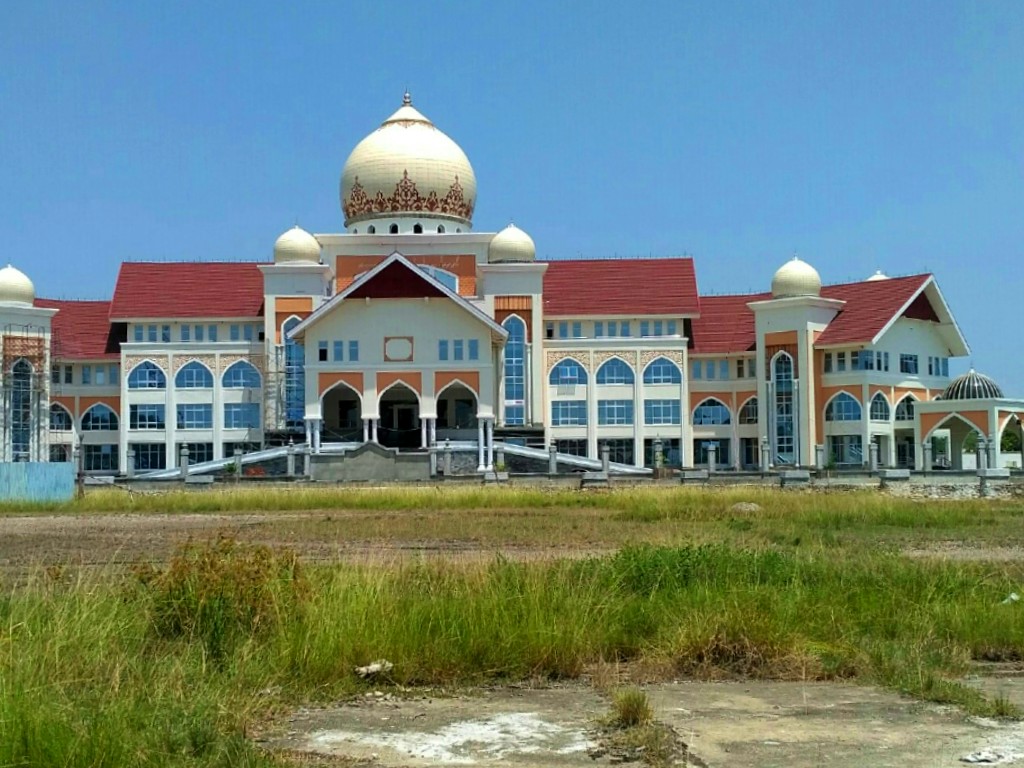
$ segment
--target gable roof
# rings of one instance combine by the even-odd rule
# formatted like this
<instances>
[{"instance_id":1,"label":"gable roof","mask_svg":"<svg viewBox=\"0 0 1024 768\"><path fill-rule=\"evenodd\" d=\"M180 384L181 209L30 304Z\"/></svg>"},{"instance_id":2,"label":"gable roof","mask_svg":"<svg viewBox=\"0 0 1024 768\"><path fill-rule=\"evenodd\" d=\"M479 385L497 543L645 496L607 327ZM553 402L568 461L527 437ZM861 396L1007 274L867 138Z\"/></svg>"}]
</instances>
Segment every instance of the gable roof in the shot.
<instances>
[{"instance_id":1,"label":"gable roof","mask_svg":"<svg viewBox=\"0 0 1024 768\"><path fill-rule=\"evenodd\" d=\"M264 298L263 276L257 262L177 262L173 263L127 262L120 269L110 310L111 320L142 318L214 318L257 317L262 315Z\"/></svg>"},{"instance_id":2,"label":"gable roof","mask_svg":"<svg viewBox=\"0 0 1024 768\"><path fill-rule=\"evenodd\" d=\"M110 301L76 301L37 299L34 304L39 307L59 310L51 321L52 337L52 356L58 360L97 359L118 359L120 355L120 343L126 340L126 327L120 324L112 324L109 319Z\"/></svg>"},{"instance_id":3,"label":"gable roof","mask_svg":"<svg viewBox=\"0 0 1024 768\"><path fill-rule=\"evenodd\" d=\"M544 313L553 316L575 315L579 316L596 315L695 315L700 311L693 258L672 258L576 260L547 261L548 268L543 279Z\"/></svg>"},{"instance_id":4,"label":"gable roof","mask_svg":"<svg viewBox=\"0 0 1024 768\"><path fill-rule=\"evenodd\" d=\"M900 317L933 320L953 332L949 339L955 354L968 354L968 348L931 275L924 274L881 280L824 286L821 290L821 298L841 300L846 303L816 341L815 347L838 345L875 343ZM707 296L700 297L700 316L692 320L693 354L721 354L746 352L754 349L756 338L754 313L747 305L752 302L765 301L772 299L770 292L744 295Z\"/></svg>"},{"instance_id":5,"label":"gable roof","mask_svg":"<svg viewBox=\"0 0 1024 768\"><path fill-rule=\"evenodd\" d=\"M292 338L300 337L306 330L328 314L345 300L351 298L372 298L385 299L434 297L447 298L488 326L492 333L502 338L508 337L508 331L476 306L412 263L396 250L373 268L356 279L347 287L322 305L287 334Z\"/></svg>"}]
</instances>

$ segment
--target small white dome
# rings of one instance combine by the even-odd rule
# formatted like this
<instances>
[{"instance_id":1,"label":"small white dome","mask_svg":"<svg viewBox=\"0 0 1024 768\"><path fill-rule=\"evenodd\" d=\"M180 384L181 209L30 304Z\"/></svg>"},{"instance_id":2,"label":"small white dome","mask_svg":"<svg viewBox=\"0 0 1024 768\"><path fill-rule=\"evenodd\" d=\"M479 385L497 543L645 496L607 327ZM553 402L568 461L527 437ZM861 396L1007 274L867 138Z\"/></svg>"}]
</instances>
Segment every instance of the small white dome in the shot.
<instances>
[{"instance_id":1,"label":"small white dome","mask_svg":"<svg viewBox=\"0 0 1024 768\"><path fill-rule=\"evenodd\" d=\"M891 278L886 275L880 270L877 270L873 275L869 277L866 281L870 282L877 281L889 280Z\"/></svg>"},{"instance_id":2,"label":"small white dome","mask_svg":"<svg viewBox=\"0 0 1024 768\"><path fill-rule=\"evenodd\" d=\"M35 291L33 283L23 272L9 264L0 270L0 305L17 306L32 306L35 298Z\"/></svg>"},{"instance_id":3,"label":"small white dome","mask_svg":"<svg viewBox=\"0 0 1024 768\"><path fill-rule=\"evenodd\" d=\"M295 226L279 236L274 246L274 260L275 264L302 263L319 263L321 254L321 247L315 237L300 227Z\"/></svg>"},{"instance_id":4,"label":"small white dome","mask_svg":"<svg viewBox=\"0 0 1024 768\"><path fill-rule=\"evenodd\" d=\"M534 241L527 233L510 223L507 227L493 237L488 248L488 262L493 263L524 262L531 262L535 260L536 251Z\"/></svg>"},{"instance_id":5,"label":"small white dome","mask_svg":"<svg viewBox=\"0 0 1024 768\"><path fill-rule=\"evenodd\" d=\"M809 264L794 256L794 258L780 267L773 277L771 287L773 298L779 298L801 296L820 296L821 280L817 271Z\"/></svg>"}]
</instances>

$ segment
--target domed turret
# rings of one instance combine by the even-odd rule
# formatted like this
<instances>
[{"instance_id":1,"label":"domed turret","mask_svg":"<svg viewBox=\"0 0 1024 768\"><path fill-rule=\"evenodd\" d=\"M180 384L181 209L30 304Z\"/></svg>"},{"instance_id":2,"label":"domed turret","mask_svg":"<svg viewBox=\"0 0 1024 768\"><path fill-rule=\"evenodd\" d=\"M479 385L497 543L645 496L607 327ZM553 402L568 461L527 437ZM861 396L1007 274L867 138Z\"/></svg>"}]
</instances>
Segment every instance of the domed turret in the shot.
<instances>
[{"instance_id":1,"label":"domed turret","mask_svg":"<svg viewBox=\"0 0 1024 768\"><path fill-rule=\"evenodd\" d=\"M319 263L321 254L321 246L314 236L300 227L295 226L279 236L274 246L274 264L309 263Z\"/></svg>"},{"instance_id":2,"label":"domed turret","mask_svg":"<svg viewBox=\"0 0 1024 768\"><path fill-rule=\"evenodd\" d=\"M406 92L401 107L355 147L345 163L340 184L340 196L346 227L361 223L381 234L400 231L391 225L398 219L434 221L434 227L455 224L457 228L471 228L476 196L476 179L471 164L461 148L412 105L411 98ZM401 227L403 231L417 231L410 225Z\"/></svg>"},{"instance_id":3,"label":"domed turret","mask_svg":"<svg viewBox=\"0 0 1024 768\"><path fill-rule=\"evenodd\" d=\"M990 378L978 373L972 368L965 374L958 377L951 382L941 396L941 400L961 400L1003 398L1003 393L1000 387Z\"/></svg>"},{"instance_id":4,"label":"domed turret","mask_svg":"<svg viewBox=\"0 0 1024 768\"><path fill-rule=\"evenodd\" d=\"M0 305L12 306L29 307L33 305L35 297L35 291L33 283L23 272L9 264L0 270Z\"/></svg>"},{"instance_id":5,"label":"domed turret","mask_svg":"<svg viewBox=\"0 0 1024 768\"><path fill-rule=\"evenodd\" d=\"M488 246L488 262L493 263L530 262L535 260L536 251L534 241L527 233L510 223L507 227L495 235Z\"/></svg>"},{"instance_id":6,"label":"domed turret","mask_svg":"<svg viewBox=\"0 0 1024 768\"><path fill-rule=\"evenodd\" d=\"M771 287L773 298L779 298L803 296L820 296L821 280L817 271L809 264L794 256L795 257L778 269L773 278Z\"/></svg>"}]
</instances>

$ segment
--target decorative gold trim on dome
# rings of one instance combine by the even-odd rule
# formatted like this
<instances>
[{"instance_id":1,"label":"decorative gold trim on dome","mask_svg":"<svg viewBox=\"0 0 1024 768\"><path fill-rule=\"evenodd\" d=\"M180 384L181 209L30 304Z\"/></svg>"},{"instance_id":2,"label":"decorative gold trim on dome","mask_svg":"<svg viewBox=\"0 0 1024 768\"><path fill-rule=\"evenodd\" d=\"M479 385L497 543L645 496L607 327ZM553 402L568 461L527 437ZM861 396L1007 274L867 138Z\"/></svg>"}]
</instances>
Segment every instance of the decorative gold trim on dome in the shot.
<instances>
[{"instance_id":1,"label":"decorative gold trim on dome","mask_svg":"<svg viewBox=\"0 0 1024 768\"><path fill-rule=\"evenodd\" d=\"M376 196L371 198L356 176L348 198L343 205L343 211L348 222L362 217L384 213L425 213L440 214L471 221L474 207L473 201L466 199L457 175L445 196L439 198L436 192L432 191L426 196L420 194L415 183L406 170L390 196L386 198L382 191L377 191Z\"/></svg>"}]
</instances>

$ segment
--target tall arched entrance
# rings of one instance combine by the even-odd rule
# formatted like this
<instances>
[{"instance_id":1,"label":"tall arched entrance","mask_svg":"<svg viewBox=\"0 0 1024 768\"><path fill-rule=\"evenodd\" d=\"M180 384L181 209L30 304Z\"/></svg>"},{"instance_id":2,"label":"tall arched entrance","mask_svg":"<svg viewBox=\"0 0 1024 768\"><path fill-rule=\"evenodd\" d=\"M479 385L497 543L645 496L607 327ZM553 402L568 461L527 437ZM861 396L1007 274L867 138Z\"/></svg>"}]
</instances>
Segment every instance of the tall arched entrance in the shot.
<instances>
[{"instance_id":1,"label":"tall arched entrance","mask_svg":"<svg viewBox=\"0 0 1024 768\"><path fill-rule=\"evenodd\" d=\"M323 395L321 406L323 421L321 428L321 441L326 442L360 442L363 438L362 409L359 394L347 384L340 382Z\"/></svg>"},{"instance_id":2,"label":"tall arched entrance","mask_svg":"<svg viewBox=\"0 0 1024 768\"><path fill-rule=\"evenodd\" d=\"M420 406L417 393L400 381L388 388L380 397L379 408L378 441L382 446L400 448L419 448L421 443Z\"/></svg>"},{"instance_id":3,"label":"tall arched entrance","mask_svg":"<svg viewBox=\"0 0 1024 768\"><path fill-rule=\"evenodd\" d=\"M442 390L436 397L437 409L436 437L438 441L449 440L476 440L478 436L478 401L475 393L460 382L454 382Z\"/></svg>"}]
</instances>

